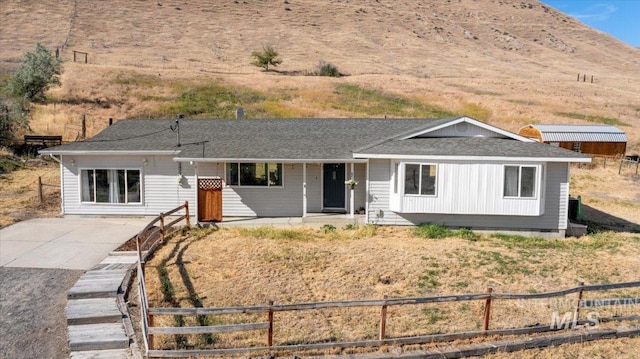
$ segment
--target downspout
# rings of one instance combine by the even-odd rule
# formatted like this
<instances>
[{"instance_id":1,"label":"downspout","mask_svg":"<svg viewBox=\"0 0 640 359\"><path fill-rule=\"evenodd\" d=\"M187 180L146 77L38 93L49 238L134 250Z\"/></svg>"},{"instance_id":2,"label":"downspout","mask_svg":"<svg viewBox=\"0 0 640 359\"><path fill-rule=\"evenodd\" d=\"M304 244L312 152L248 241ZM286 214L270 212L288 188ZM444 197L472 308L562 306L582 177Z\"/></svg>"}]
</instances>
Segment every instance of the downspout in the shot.
<instances>
[{"instance_id":1,"label":"downspout","mask_svg":"<svg viewBox=\"0 0 640 359\"><path fill-rule=\"evenodd\" d=\"M60 183L61 203L61 215L65 215L64 208L64 178L63 173L64 175L62 160L62 154L59 159L52 154L49 154L49 157L59 163L60 167Z\"/></svg>"}]
</instances>

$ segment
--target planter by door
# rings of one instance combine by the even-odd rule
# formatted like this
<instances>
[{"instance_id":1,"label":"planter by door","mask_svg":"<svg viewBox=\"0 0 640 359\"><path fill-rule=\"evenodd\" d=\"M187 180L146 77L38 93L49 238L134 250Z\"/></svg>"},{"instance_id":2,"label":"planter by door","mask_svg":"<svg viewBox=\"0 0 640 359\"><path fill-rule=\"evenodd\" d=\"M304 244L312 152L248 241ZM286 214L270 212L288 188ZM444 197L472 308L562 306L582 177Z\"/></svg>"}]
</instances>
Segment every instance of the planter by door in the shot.
<instances>
[{"instance_id":1,"label":"planter by door","mask_svg":"<svg viewBox=\"0 0 640 359\"><path fill-rule=\"evenodd\" d=\"M222 179L218 178L206 178L198 180L198 220L205 222L218 221L216 222L222 221Z\"/></svg>"},{"instance_id":2,"label":"planter by door","mask_svg":"<svg viewBox=\"0 0 640 359\"><path fill-rule=\"evenodd\" d=\"M323 169L323 206L325 210L332 210L332 209L344 211L345 207L345 163L340 163L338 164L324 164Z\"/></svg>"}]
</instances>

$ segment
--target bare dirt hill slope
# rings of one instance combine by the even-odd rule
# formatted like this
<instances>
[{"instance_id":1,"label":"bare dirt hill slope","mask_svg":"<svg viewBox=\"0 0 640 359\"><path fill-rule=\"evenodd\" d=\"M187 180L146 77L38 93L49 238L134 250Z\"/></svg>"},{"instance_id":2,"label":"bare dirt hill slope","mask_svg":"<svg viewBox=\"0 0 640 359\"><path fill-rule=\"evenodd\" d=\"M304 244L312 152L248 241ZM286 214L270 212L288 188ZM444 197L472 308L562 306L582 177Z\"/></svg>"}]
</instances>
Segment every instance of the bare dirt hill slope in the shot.
<instances>
[{"instance_id":1,"label":"bare dirt hill slope","mask_svg":"<svg viewBox=\"0 0 640 359\"><path fill-rule=\"evenodd\" d=\"M68 108L69 116L85 111L99 117L121 118L139 114L140 105L121 98L106 110L94 100L123 92L108 86L115 72L129 70L166 78L215 78L261 90L306 89L332 92L329 81L297 76L272 76L251 65L251 52L267 45L274 45L284 60L279 75L303 73L312 69L321 60L333 63L350 76L342 81L430 102L463 113L468 103L488 110L489 114L481 120L493 122L513 130L529 122L580 123L580 118L559 117L556 113L573 113L616 118L631 126L629 130L632 141L638 141L640 124L640 51L535 0L440 0L436 1L396 0L266 0L188 1L184 0L42 1L4 0L0 4L0 72L14 69L21 55L39 41L51 48L60 48L66 64L62 87L56 94L57 98L73 97L83 108ZM309 103L303 94L298 102L289 104L303 109L304 116L339 116L362 115L327 110ZM71 64L73 50L87 52L89 65ZM575 80L578 74L595 77L593 87Z\"/></svg>"}]
</instances>

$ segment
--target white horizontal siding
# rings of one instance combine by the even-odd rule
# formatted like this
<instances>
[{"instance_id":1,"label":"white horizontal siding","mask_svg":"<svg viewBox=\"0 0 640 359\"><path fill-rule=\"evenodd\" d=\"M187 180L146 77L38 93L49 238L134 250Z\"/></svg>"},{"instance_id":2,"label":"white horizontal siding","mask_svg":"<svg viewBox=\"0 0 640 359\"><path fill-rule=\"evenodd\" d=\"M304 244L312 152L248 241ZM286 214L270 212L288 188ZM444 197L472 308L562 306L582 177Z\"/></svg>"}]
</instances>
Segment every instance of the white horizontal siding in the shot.
<instances>
[{"instance_id":1,"label":"white horizontal siding","mask_svg":"<svg viewBox=\"0 0 640 359\"><path fill-rule=\"evenodd\" d=\"M399 213L391 211L389 207L389 200L391 172L389 160L370 160L370 197L369 212L366 216L371 223L394 225L414 225L424 223L433 223L455 227L469 227L479 229L497 229L556 231L566 229L566 203L568 199L568 163L549 163L545 166L547 171L544 192L545 197L542 202L545 214L538 216L486 215L426 213ZM478 188L478 192L483 192L483 188ZM377 212L381 216L376 216Z\"/></svg>"},{"instance_id":2,"label":"white horizontal siding","mask_svg":"<svg viewBox=\"0 0 640 359\"><path fill-rule=\"evenodd\" d=\"M187 164L182 164L182 172L185 178L182 184L178 185L178 164L169 156L62 156L63 194L63 210L65 214L90 215L133 215L154 216L174 208L188 200L191 204L190 213L195 215L195 180L193 168ZM142 204L116 204L94 203L82 203L80 199L80 181L79 174L81 169L141 169Z\"/></svg>"}]
</instances>

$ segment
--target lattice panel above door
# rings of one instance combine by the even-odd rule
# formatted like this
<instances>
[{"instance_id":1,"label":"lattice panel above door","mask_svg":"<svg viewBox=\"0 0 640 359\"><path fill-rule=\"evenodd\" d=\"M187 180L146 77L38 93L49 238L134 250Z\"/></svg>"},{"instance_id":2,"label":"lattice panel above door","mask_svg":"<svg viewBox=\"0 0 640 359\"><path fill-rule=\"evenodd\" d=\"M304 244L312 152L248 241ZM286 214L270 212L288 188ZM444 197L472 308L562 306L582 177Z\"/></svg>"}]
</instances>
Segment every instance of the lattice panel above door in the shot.
<instances>
[{"instance_id":1,"label":"lattice panel above door","mask_svg":"<svg viewBox=\"0 0 640 359\"><path fill-rule=\"evenodd\" d=\"M223 186L223 183L221 178L207 178L205 179L199 179L198 184L198 188L204 190L221 190Z\"/></svg>"}]
</instances>

